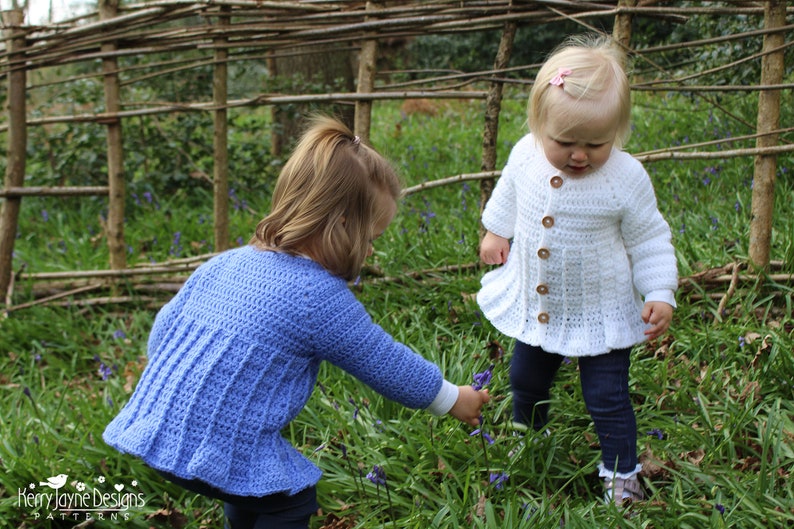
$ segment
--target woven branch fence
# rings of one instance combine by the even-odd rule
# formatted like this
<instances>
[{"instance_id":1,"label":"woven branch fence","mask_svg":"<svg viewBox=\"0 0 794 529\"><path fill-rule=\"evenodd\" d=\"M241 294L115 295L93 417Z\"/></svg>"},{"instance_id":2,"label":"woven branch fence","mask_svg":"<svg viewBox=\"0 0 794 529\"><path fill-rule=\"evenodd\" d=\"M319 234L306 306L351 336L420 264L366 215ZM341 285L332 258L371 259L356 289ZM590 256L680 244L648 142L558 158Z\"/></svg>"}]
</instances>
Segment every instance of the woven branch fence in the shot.
<instances>
[{"instance_id":1,"label":"woven branch fence","mask_svg":"<svg viewBox=\"0 0 794 529\"><path fill-rule=\"evenodd\" d=\"M465 181L480 181L482 199L487 198L499 173L496 166L496 143L503 90L507 83L529 84L538 65L508 67L517 28L572 20L586 32L594 19L614 18L613 37L632 55L635 64L652 73L631 85L634 91L687 91L723 110L712 93L754 91L760 93L755 135L634 154L641 162L739 157L753 157L754 165L749 269L742 274L737 264L681 280L684 287L694 283L732 286L722 297L724 303L739 281L752 281L760 271L778 281L792 281L791 275L775 274L782 264L769 261L776 171L779 156L794 151L794 145L781 139L793 129L780 127L781 95L791 92L792 85L783 82L784 53L793 43L785 41L794 26L786 22L793 12L785 1L745 2L706 2L677 7L654 1L622 0L609 2L489 0L474 1L212 0L162 0L122 6L118 0L100 0L98 11L62 23L44 26L26 26L23 10L2 11L3 36L0 51L0 75L7 84L7 113L0 129L7 137L7 162L0 214L0 292L7 311L103 291L117 281L143 277L135 301L147 301L146 291L177 289L186 275L210 255L172 261L154 266L127 267L124 236L125 171L122 132L127 118L177 112L211 112L214 126L214 236L216 253L229 248L228 196L229 192L227 111L232 108L283 105L293 103L343 102L355 105L355 133L367 142L373 101L414 99L471 99L484 101L481 173L455 175L404 190L406 194ZM42 273L11 270L21 202L27 196L93 196L108 197L107 239L110 258L108 270ZM240 99L228 99L228 64L258 62L328 45L349 47L357 52L358 71L356 92L319 94L256 93ZM107 186L24 187L28 128L68 122L88 122L107 129ZM386 41L432 34L444 35L487 30L501 30L501 39L492 70L455 73L390 84L376 82L378 49ZM78 64L93 72L82 75L104 80L104 99L93 113L32 117L27 106L31 72ZM763 22L763 29L682 44L635 49L631 45L632 20L639 18L661 19L670 24L686 24L695 13L719 17L755 17ZM123 88L176 72L185 75L210 65L213 71L212 101L141 103L122 99ZM657 64L654 58L681 45L693 48L722 43L735 43L762 36L763 49L748 49L746 57L711 71L678 78ZM761 79L754 85L696 85L699 76L736 67L748 61L761 62ZM15 280L50 282L45 295L33 302L11 306ZM119 66L124 58L169 54L174 59L146 62L146 75L136 66ZM709 150L715 146L754 138L755 149ZM83 300L87 304L132 300L124 295ZM422 277L435 271L416 271L413 277ZM70 77L56 82L71 83L79 77ZM520 71L524 79L507 76Z\"/></svg>"}]
</instances>

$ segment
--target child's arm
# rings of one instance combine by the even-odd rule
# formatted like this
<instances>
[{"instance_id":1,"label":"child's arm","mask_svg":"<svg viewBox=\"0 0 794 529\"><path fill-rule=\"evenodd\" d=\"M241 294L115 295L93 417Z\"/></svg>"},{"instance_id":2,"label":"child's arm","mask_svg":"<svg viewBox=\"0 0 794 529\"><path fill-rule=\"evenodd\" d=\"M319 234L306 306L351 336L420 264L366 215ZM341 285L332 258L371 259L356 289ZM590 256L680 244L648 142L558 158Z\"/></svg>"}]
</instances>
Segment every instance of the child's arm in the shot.
<instances>
[{"instance_id":1,"label":"child's arm","mask_svg":"<svg viewBox=\"0 0 794 529\"><path fill-rule=\"evenodd\" d=\"M490 401L490 396L487 390L477 390L470 386L459 386L459 396L452 408L449 410L449 414L455 418L472 426L480 426L481 409L484 404Z\"/></svg>"},{"instance_id":2,"label":"child's arm","mask_svg":"<svg viewBox=\"0 0 794 529\"><path fill-rule=\"evenodd\" d=\"M493 265L499 264L500 265L505 264L510 250L510 243L508 239L487 231L481 244L480 251L481 260L486 264Z\"/></svg>"}]
</instances>

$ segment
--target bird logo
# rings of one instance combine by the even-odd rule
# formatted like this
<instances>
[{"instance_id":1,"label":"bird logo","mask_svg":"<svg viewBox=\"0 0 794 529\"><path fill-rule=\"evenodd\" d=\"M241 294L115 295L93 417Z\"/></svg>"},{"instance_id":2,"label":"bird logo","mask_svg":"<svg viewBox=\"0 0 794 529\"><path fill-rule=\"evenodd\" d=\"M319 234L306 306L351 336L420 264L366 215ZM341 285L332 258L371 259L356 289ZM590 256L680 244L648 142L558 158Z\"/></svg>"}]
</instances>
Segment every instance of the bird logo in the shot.
<instances>
[{"instance_id":1,"label":"bird logo","mask_svg":"<svg viewBox=\"0 0 794 529\"><path fill-rule=\"evenodd\" d=\"M38 484L41 486L47 486L56 491L65 485L68 476L65 474L59 474L59 475L47 478L47 481L42 481Z\"/></svg>"}]
</instances>

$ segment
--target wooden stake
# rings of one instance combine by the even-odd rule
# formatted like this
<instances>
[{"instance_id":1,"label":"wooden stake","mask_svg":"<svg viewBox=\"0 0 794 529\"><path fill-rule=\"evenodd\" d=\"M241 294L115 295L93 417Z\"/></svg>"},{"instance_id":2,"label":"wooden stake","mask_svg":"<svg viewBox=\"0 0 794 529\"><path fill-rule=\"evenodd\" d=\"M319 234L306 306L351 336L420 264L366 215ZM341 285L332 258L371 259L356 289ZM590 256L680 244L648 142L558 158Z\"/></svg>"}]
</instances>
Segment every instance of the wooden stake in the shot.
<instances>
[{"instance_id":1,"label":"wooden stake","mask_svg":"<svg viewBox=\"0 0 794 529\"><path fill-rule=\"evenodd\" d=\"M755 157L750 228L749 257L752 265L759 269L765 269L769 263L774 207L775 181L778 160L774 154L762 154ZM776 51L763 56L762 61L761 84L766 86L782 83L784 68L784 52L782 46L785 40L785 33L769 33L764 36L763 49ZM760 91L759 96L756 132L761 133L777 129L779 125L780 111L780 90ZM784 26L786 21L786 0L772 0L764 3L765 9L765 28L770 29ZM777 135L762 135L756 141L756 147L760 149L775 147L779 141Z\"/></svg>"},{"instance_id":2,"label":"wooden stake","mask_svg":"<svg viewBox=\"0 0 794 529\"><path fill-rule=\"evenodd\" d=\"M498 132L499 119L503 94L503 82L495 78L491 81L486 100L482 146L481 170L485 172L494 171L496 167L496 148ZM494 70L501 70L508 66L512 52L517 26L516 21L509 21L504 24L499 46L494 62ZM491 195L495 184L495 179L486 179L480 183L480 196L481 212ZM479 235L480 241L485 233L485 229L481 225Z\"/></svg>"},{"instance_id":3,"label":"wooden stake","mask_svg":"<svg viewBox=\"0 0 794 529\"><path fill-rule=\"evenodd\" d=\"M26 75L24 50L26 46L25 32L20 29L24 21L24 13L21 9L2 11L3 27L10 28L6 30L8 51L7 59L8 67L8 96L7 100L9 125L8 130L7 161L4 183L4 188L20 187L24 185L26 162L27 135L26 114ZM21 206L21 196L4 198L0 211L0 299L5 300L11 284L14 243L17 235L18 219Z\"/></svg>"},{"instance_id":4,"label":"wooden stake","mask_svg":"<svg viewBox=\"0 0 794 529\"><path fill-rule=\"evenodd\" d=\"M378 43L377 38L369 38L361 42L361 49L359 55L358 80L357 93L370 93L374 91L374 83L377 67ZM355 103L354 132L364 143L370 144L372 101L368 100L360 100ZM380 7L377 1L371 0L366 3L367 12L377 11Z\"/></svg>"},{"instance_id":5,"label":"wooden stake","mask_svg":"<svg viewBox=\"0 0 794 529\"><path fill-rule=\"evenodd\" d=\"M227 67L228 51L224 45L226 41L226 37L218 37L214 41L217 45L215 52L215 61L213 79L213 102L216 108L213 113L214 135L214 170L213 174L215 251L224 251L230 247L229 222L229 204L228 129L227 111L228 83ZM229 14L231 9L228 5L220 8L221 15L218 20L218 27L223 28L230 24Z\"/></svg>"},{"instance_id":6,"label":"wooden stake","mask_svg":"<svg viewBox=\"0 0 794 529\"><path fill-rule=\"evenodd\" d=\"M106 228L110 260L110 268L115 269L126 269L126 245L124 239L125 179L123 164L122 122L118 117L106 120L107 134L108 180L108 216ZM110 113L118 112L121 108L120 99L120 86L117 72L118 68L117 59L111 55L102 60L102 67L104 74L104 94L106 111ZM113 19L118 14L119 0L100 0L99 5L100 18L105 21ZM101 45L102 52L111 52L117 50L116 42L106 42Z\"/></svg>"}]
</instances>

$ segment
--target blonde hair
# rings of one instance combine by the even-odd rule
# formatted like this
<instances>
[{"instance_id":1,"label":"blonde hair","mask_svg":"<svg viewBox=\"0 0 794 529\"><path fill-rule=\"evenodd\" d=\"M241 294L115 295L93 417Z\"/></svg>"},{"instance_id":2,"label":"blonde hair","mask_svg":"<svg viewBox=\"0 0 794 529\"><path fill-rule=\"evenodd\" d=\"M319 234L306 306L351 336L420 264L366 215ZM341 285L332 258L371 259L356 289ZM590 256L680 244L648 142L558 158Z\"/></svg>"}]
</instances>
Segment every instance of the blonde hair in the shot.
<instances>
[{"instance_id":1,"label":"blonde hair","mask_svg":"<svg viewBox=\"0 0 794 529\"><path fill-rule=\"evenodd\" d=\"M384 197L397 201L401 191L401 184L398 176L388 161L372 148L360 142L345 125L329 116L315 116L279 175L273 194L271 212L259 222L250 243L257 247L296 255L305 255L315 260L332 273L350 281L357 277L369 252L375 224L385 214L381 209Z\"/></svg>"},{"instance_id":2,"label":"blonde hair","mask_svg":"<svg viewBox=\"0 0 794 529\"><path fill-rule=\"evenodd\" d=\"M630 86L624 67L626 57L622 50L608 38L595 35L571 36L554 51L540 69L530 92L528 104L528 126L537 137L543 134L544 125L552 114L559 123L568 123L572 128L595 119L610 117L614 119L616 133L615 146L620 149L630 136ZM571 71L563 76L561 85L550 84L551 80L557 76L561 69Z\"/></svg>"}]
</instances>

